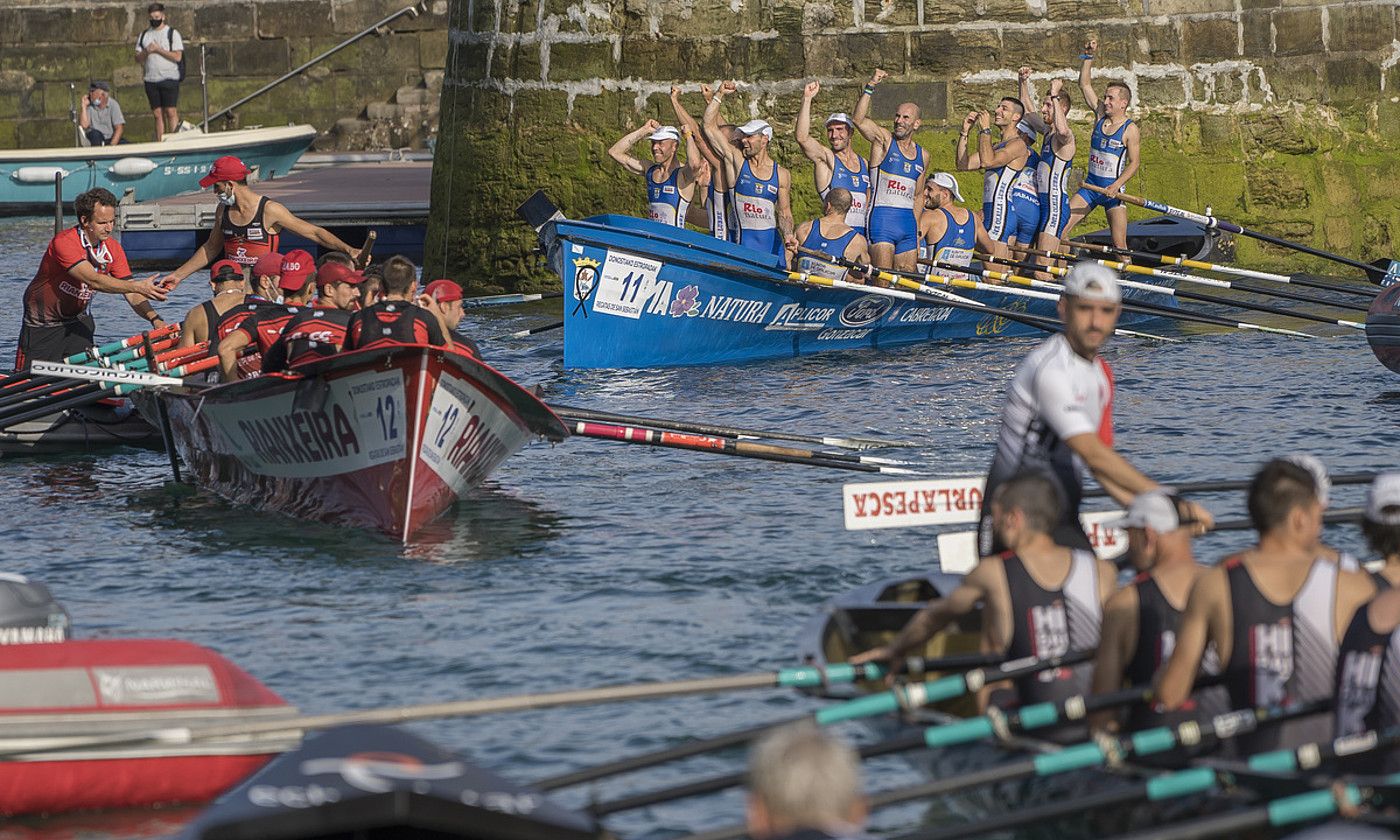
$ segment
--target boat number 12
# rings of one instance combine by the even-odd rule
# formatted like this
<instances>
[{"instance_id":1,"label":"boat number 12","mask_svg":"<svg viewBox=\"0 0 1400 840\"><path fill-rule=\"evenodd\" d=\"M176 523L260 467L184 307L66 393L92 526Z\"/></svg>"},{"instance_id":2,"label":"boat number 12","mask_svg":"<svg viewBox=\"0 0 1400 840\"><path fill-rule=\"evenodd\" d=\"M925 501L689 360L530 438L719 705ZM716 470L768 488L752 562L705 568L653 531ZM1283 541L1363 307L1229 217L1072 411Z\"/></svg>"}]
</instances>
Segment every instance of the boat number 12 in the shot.
<instances>
[{"instance_id":1,"label":"boat number 12","mask_svg":"<svg viewBox=\"0 0 1400 840\"><path fill-rule=\"evenodd\" d=\"M376 401L376 415L380 422L385 441L397 439L399 431L396 422L395 399L392 395L378 397Z\"/></svg>"},{"instance_id":2,"label":"boat number 12","mask_svg":"<svg viewBox=\"0 0 1400 840\"><path fill-rule=\"evenodd\" d=\"M455 424L461 413L461 407L458 405L454 405L443 412L441 426L435 440L436 447L440 449L444 447L449 433L454 428Z\"/></svg>"}]
</instances>

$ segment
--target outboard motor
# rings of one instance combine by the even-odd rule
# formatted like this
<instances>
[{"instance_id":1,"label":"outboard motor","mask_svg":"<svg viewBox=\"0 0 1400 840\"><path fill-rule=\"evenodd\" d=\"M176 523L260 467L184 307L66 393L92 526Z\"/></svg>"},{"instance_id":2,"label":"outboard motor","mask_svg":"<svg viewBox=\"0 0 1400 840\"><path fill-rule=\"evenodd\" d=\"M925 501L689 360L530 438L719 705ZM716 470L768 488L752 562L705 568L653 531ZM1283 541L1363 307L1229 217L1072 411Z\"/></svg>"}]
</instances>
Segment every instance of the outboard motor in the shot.
<instances>
[{"instance_id":1,"label":"outboard motor","mask_svg":"<svg viewBox=\"0 0 1400 840\"><path fill-rule=\"evenodd\" d=\"M71 623L69 613L53 596L45 585L16 574L0 573L0 645L61 642L69 640Z\"/></svg>"}]
</instances>

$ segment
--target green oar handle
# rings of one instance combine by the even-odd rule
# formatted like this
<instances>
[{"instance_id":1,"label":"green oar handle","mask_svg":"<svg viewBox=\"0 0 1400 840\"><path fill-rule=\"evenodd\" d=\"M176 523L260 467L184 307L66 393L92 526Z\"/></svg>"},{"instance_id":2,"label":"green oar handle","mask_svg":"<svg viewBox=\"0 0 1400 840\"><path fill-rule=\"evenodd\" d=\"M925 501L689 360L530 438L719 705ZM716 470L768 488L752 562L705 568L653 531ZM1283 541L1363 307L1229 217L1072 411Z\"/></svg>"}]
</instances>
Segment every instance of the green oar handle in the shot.
<instances>
[{"instance_id":1,"label":"green oar handle","mask_svg":"<svg viewBox=\"0 0 1400 840\"><path fill-rule=\"evenodd\" d=\"M1249 758L1248 765L1252 770L1273 773L1287 773L1302 769L1310 769L1335 757L1357 755L1396 745L1400 740L1400 727L1392 727L1379 731L1373 730L1357 735L1345 736L1329 742L1317 742L1306 744L1294 749L1286 749L1257 754Z\"/></svg>"},{"instance_id":2,"label":"green oar handle","mask_svg":"<svg viewBox=\"0 0 1400 840\"><path fill-rule=\"evenodd\" d=\"M1326 789L1294 795L1270 802L1267 807L1269 825L1276 827L1314 820L1333 815L1339 810L1339 804L1332 790ZM1361 802L1360 790L1354 785L1344 785L1340 795L1353 807L1359 806Z\"/></svg>"},{"instance_id":3,"label":"green oar handle","mask_svg":"<svg viewBox=\"0 0 1400 840\"><path fill-rule=\"evenodd\" d=\"M776 685L780 687L795 688L810 688L833 684L845 684L865 680L881 680L887 673L883 667L874 663L859 665L839 663L825 666L807 666L784 669L777 672Z\"/></svg>"}]
</instances>

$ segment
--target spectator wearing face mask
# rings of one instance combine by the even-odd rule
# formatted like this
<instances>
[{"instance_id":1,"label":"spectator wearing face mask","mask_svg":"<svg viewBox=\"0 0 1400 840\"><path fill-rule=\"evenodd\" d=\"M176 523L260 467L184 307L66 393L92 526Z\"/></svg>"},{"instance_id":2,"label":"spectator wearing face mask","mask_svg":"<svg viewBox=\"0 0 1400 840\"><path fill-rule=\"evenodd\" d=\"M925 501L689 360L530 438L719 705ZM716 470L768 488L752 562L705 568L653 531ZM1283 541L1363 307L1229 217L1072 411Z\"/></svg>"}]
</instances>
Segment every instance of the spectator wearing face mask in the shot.
<instances>
[{"instance_id":1,"label":"spectator wearing face mask","mask_svg":"<svg viewBox=\"0 0 1400 840\"><path fill-rule=\"evenodd\" d=\"M105 81L92 81L88 92L81 101L82 107L78 113L79 125L90 146L102 146L122 144L128 142L123 138L125 123L124 115L119 104L110 94L110 85Z\"/></svg>"},{"instance_id":2,"label":"spectator wearing face mask","mask_svg":"<svg viewBox=\"0 0 1400 840\"><path fill-rule=\"evenodd\" d=\"M155 123L155 140L160 141L166 132L175 132L179 125L178 104L179 86L183 76L182 67L184 44L181 34L168 24L164 4L155 1L148 6L149 28L138 37L135 49L135 62L143 65L145 90Z\"/></svg>"}]
</instances>

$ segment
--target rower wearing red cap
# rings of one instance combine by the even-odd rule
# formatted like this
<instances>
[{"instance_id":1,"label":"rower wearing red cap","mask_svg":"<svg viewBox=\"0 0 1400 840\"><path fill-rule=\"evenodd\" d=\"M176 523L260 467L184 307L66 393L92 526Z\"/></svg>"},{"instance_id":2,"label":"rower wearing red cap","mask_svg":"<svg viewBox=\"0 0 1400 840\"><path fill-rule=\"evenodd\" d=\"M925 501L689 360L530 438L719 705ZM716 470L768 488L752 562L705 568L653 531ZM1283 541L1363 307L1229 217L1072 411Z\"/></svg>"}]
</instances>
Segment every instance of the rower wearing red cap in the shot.
<instances>
[{"instance_id":1,"label":"rower wearing red cap","mask_svg":"<svg viewBox=\"0 0 1400 840\"><path fill-rule=\"evenodd\" d=\"M285 323L280 336L263 356L262 373L277 372L340 352L345 342L346 331L352 315L358 304L363 274L336 261L326 261L318 269L315 282L320 291L314 306L303 307Z\"/></svg>"},{"instance_id":2,"label":"rower wearing red cap","mask_svg":"<svg viewBox=\"0 0 1400 840\"><path fill-rule=\"evenodd\" d=\"M236 323L219 332L218 327L224 314L240 306L248 298L246 268L230 260L218 260L210 269L210 283L213 294L211 298L190 309L184 319L179 347L190 347L206 341L216 341L223 337Z\"/></svg>"},{"instance_id":3,"label":"rower wearing red cap","mask_svg":"<svg viewBox=\"0 0 1400 840\"><path fill-rule=\"evenodd\" d=\"M212 189L219 203L210 237L188 260L165 278L166 287L172 288L193 273L221 257L252 267L263 255L277 251L280 232L285 229L330 250L345 251L358 260L361 252L353 248L325 229L297 217L280 203L255 193L246 183L251 170L235 156L225 156L216 160L208 174L198 181L201 188Z\"/></svg>"},{"instance_id":4,"label":"rower wearing red cap","mask_svg":"<svg viewBox=\"0 0 1400 840\"><path fill-rule=\"evenodd\" d=\"M395 256L385 261L383 268L384 296L379 302L362 308L354 314L348 327L345 350L354 350L406 344L429 344L453 347L451 336L452 325L448 323L443 304L416 296L417 276L415 266L405 257ZM430 303L425 308L417 302Z\"/></svg>"},{"instance_id":5,"label":"rower wearing red cap","mask_svg":"<svg viewBox=\"0 0 1400 840\"><path fill-rule=\"evenodd\" d=\"M280 336L288 321L306 306L314 290L314 285L311 281L317 270L314 259L309 252L297 248L285 255L281 266L279 288L282 293L282 304L260 301L244 305L250 310L238 325L220 340L218 350L223 381L231 381L241 378L238 357L246 347L256 344L258 352L265 355Z\"/></svg>"}]
</instances>

